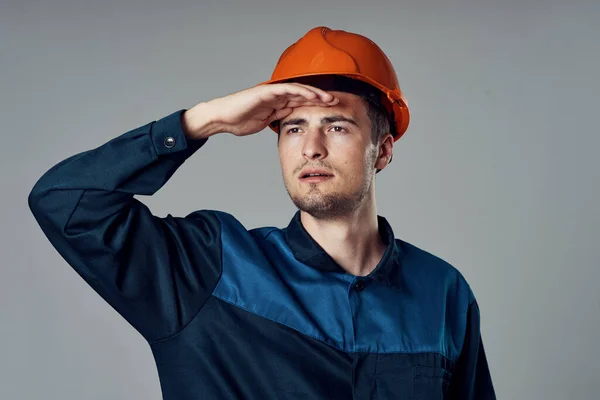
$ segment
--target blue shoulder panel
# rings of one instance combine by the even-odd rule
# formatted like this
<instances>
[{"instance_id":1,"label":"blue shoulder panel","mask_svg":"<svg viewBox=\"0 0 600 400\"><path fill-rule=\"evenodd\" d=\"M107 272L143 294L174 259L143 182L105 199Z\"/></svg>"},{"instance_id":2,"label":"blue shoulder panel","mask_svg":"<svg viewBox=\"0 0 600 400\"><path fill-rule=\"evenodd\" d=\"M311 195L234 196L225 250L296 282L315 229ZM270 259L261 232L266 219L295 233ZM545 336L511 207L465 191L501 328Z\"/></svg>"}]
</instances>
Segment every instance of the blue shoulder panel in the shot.
<instances>
[{"instance_id":1,"label":"blue shoulder panel","mask_svg":"<svg viewBox=\"0 0 600 400\"><path fill-rule=\"evenodd\" d=\"M360 299L360 306L355 323L357 334L357 347L362 351L385 353L412 353L435 352L455 361L459 354L464 340L468 307L473 298L471 289L458 270L445 261L407 242L396 239L396 243L402 249L400 267L394 279L399 283L393 287L378 285L370 290L365 289L357 295Z\"/></svg>"},{"instance_id":2,"label":"blue shoulder panel","mask_svg":"<svg viewBox=\"0 0 600 400\"><path fill-rule=\"evenodd\" d=\"M370 280L361 293L350 290L357 277L347 273L321 271L297 261L288 246L283 230L275 227L264 227L248 231L233 215L215 210L222 226L222 276L214 291L213 296L254 314L289 327L299 332L347 352L400 353L437 352L452 360L456 360L464 339L467 309L472 296L469 286L456 269L444 261L406 242L396 239L402 250L401 268L397 272L400 283L399 287L391 287Z\"/></svg>"}]
</instances>

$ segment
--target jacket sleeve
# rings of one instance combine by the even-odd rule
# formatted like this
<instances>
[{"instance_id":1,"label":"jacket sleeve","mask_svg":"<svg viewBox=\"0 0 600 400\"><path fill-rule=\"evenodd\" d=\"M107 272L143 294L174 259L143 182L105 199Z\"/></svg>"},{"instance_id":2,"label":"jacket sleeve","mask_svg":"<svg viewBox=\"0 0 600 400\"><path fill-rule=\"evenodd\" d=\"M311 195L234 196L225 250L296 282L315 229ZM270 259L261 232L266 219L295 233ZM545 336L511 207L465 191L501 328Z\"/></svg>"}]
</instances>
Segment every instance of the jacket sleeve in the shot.
<instances>
[{"instance_id":1,"label":"jacket sleeve","mask_svg":"<svg viewBox=\"0 0 600 400\"><path fill-rule=\"evenodd\" d=\"M460 400L496 400L495 392L491 378L480 330L480 311L476 300L474 298L469 305L467 313L466 332L464 343L452 377L449 390L451 399Z\"/></svg>"},{"instance_id":2,"label":"jacket sleeve","mask_svg":"<svg viewBox=\"0 0 600 400\"><path fill-rule=\"evenodd\" d=\"M150 343L176 334L195 316L212 291L220 274L220 229L217 218L208 211L196 211L184 217L157 217L133 195L151 195L161 188L181 165L208 140L193 140L184 135L182 119L183 109L124 133L98 147L72 156L58 163L43 174L35 184L28 197L29 208L46 237L63 258L84 280Z\"/></svg>"}]
</instances>

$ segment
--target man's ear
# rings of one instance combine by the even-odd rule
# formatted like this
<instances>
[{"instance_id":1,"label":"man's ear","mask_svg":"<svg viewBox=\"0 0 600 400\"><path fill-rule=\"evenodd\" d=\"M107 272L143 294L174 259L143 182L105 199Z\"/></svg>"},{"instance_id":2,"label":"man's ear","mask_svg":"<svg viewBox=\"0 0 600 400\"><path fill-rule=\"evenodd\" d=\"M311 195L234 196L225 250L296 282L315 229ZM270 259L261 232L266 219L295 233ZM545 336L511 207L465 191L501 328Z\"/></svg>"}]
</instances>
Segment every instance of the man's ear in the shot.
<instances>
[{"instance_id":1,"label":"man's ear","mask_svg":"<svg viewBox=\"0 0 600 400\"><path fill-rule=\"evenodd\" d=\"M393 140L393 135L387 133L382 139L380 145L379 143L378 157L375 164L375 168L379 171L382 170L391 162L393 154L392 153L394 141Z\"/></svg>"}]
</instances>

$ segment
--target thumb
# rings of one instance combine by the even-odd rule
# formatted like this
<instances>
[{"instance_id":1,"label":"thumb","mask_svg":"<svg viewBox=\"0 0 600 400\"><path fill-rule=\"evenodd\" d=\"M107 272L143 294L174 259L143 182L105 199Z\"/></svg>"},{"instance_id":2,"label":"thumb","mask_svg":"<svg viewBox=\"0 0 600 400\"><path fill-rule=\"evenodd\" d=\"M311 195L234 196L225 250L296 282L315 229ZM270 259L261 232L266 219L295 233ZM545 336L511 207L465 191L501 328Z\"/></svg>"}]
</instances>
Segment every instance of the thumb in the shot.
<instances>
[{"instance_id":1,"label":"thumb","mask_svg":"<svg viewBox=\"0 0 600 400\"><path fill-rule=\"evenodd\" d=\"M293 108L291 107L288 107L277 110L274 110L274 111L268 119L268 124L272 123L274 121L282 119L288 116L293 112Z\"/></svg>"}]
</instances>

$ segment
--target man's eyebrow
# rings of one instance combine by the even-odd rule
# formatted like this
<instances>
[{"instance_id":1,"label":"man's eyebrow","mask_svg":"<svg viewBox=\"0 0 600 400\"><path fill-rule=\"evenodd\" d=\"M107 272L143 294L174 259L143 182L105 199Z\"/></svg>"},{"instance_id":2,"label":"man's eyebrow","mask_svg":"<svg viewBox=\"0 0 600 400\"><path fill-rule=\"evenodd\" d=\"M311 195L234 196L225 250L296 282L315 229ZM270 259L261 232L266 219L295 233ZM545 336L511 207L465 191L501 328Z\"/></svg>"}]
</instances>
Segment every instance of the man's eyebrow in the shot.
<instances>
[{"instance_id":1,"label":"man's eyebrow","mask_svg":"<svg viewBox=\"0 0 600 400\"><path fill-rule=\"evenodd\" d=\"M286 126L293 125L305 125L307 121L305 120L307 119L299 118L294 118L296 119L291 119L286 121L282 123L280 127L282 128Z\"/></svg>"},{"instance_id":2,"label":"man's eyebrow","mask_svg":"<svg viewBox=\"0 0 600 400\"><path fill-rule=\"evenodd\" d=\"M358 126L358 125L354 119L347 117L343 115L337 114L338 115L334 115L322 118L321 121L322 124L326 124L336 122L347 122L356 126Z\"/></svg>"},{"instance_id":3,"label":"man's eyebrow","mask_svg":"<svg viewBox=\"0 0 600 400\"><path fill-rule=\"evenodd\" d=\"M352 124L358 127L358 125L354 119L345 116L343 115L337 114L332 116L323 117L321 120L321 124L327 124L337 122L347 122ZM291 125L307 125L307 120L303 118L297 118L291 119L286 121L281 124L281 128Z\"/></svg>"}]
</instances>

